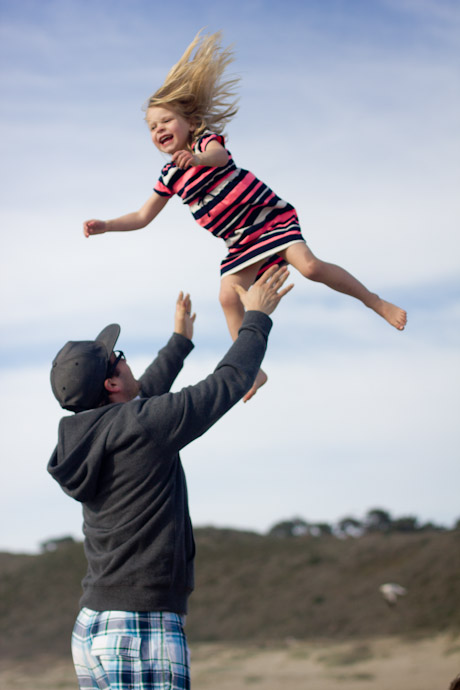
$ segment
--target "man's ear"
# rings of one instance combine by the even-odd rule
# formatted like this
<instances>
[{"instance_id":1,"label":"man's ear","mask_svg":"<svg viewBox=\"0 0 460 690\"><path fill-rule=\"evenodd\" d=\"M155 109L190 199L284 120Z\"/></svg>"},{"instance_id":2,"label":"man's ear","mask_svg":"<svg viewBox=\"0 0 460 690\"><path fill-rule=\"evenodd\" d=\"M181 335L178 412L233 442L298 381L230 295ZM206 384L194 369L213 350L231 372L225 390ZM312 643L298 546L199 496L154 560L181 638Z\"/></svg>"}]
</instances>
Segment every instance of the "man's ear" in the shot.
<instances>
[{"instance_id":1,"label":"man's ear","mask_svg":"<svg viewBox=\"0 0 460 690\"><path fill-rule=\"evenodd\" d=\"M109 394L119 392L120 389L118 384L114 378L109 378L104 380L104 387Z\"/></svg>"}]
</instances>

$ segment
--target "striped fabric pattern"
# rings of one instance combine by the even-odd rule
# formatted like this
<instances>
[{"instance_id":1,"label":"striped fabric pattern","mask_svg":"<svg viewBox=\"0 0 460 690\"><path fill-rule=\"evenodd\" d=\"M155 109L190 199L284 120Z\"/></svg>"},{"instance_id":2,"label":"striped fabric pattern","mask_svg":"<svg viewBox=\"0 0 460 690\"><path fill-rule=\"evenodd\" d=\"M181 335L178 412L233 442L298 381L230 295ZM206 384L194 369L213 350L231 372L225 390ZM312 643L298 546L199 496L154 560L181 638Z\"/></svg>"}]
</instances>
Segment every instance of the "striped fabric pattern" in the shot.
<instances>
[{"instance_id":1,"label":"striped fabric pattern","mask_svg":"<svg viewBox=\"0 0 460 690\"><path fill-rule=\"evenodd\" d=\"M114 611L96 612L84 607L78 615L72 635L72 653L80 690L167 690L190 690L190 659L184 629L184 617L177 614L164 612L136 612Z\"/></svg>"},{"instance_id":2,"label":"striped fabric pattern","mask_svg":"<svg viewBox=\"0 0 460 690\"><path fill-rule=\"evenodd\" d=\"M196 166L183 171L171 163L165 165L153 190L163 196L170 197L176 194L190 207L193 216L200 226L226 242L228 253L221 263L221 275L229 275L255 263L266 260L259 273L274 264L280 264L284 260L275 253L303 240L295 208L277 196L270 188L248 171L236 167L228 150L229 160L227 165L219 168ZM225 141L223 136L207 132L194 143L193 150L198 153L203 152L211 141L216 140L224 147Z\"/></svg>"}]
</instances>

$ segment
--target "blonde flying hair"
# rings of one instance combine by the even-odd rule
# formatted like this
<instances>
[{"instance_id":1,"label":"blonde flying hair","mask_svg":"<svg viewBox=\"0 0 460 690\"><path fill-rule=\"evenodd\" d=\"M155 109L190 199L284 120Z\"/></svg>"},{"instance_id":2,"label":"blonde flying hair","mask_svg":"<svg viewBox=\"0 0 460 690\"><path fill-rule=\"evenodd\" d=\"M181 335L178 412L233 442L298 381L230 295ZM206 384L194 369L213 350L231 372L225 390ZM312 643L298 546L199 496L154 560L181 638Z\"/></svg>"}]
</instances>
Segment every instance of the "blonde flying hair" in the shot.
<instances>
[{"instance_id":1,"label":"blonde flying hair","mask_svg":"<svg viewBox=\"0 0 460 690\"><path fill-rule=\"evenodd\" d=\"M163 84L148 100L143 107L147 112L150 107L158 106L172 109L194 125L192 139L197 139L205 130L210 130L218 134L222 134L226 125L237 113L237 100L235 89L239 81L239 77L224 79L224 73L227 67L234 59L231 47L221 48L221 31L208 35L202 35L200 30L179 60L170 70Z\"/></svg>"}]
</instances>

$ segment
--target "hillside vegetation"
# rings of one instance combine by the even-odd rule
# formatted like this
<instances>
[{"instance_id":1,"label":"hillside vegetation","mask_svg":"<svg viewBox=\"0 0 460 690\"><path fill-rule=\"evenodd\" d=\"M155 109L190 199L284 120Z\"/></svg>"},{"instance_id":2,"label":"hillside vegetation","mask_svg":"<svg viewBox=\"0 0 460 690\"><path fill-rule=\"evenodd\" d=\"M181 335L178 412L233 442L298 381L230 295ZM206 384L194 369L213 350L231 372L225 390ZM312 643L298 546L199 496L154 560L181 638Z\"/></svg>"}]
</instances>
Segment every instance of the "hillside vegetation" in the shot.
<instances>
[{"instance_id":1,"label":"hillside vegetation","mask_svg":"<svg viewBox=\"0 0 460 690\"><path fill-rule=\"evenodd\" d=\"M339 539L333 536L283 538L240 531L206 528L197 530L196 590L191 598L187 629L190 641L274 641L282 639L342 638L399 634L429 636L435 632L460 631L460 530L411 533L366 534L358 538ZM1 654L13 658L44 654L69 655L70 634L78 608L80 582L86 567L82 544L64 541L57 549L35 556L0 553L0 624ZM407 588L407 595L394 607L388 607L377 589L384 582L396 582Z\"/></svg>"}]
</instances>

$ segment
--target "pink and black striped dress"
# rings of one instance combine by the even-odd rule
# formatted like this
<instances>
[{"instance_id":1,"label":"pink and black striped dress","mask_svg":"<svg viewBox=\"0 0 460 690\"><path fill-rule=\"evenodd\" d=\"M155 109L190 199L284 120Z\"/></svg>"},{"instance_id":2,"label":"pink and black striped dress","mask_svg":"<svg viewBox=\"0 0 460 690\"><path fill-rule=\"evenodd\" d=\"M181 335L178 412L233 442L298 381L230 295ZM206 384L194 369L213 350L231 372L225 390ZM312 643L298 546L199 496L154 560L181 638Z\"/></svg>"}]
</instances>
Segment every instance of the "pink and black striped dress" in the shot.
<instances>
[{"instance_id":1,"label":"pink and black striped dress","mask_svg":"<svg viewBox=\"0 0 460 690\"><path fill-rule=\"evenodd\" d=\"M295 243L304 242L295 208L281 199L268 187L250 172L236 167L228 150L229 160L225 167L198 166L183 170L176 167L174 163L166 163L153 190L160 195L170 197L176 193L190 208L193 216L200 226L224 240L229 252L221 263L221 275L230 275L258 262L263 261L259 274L274 264L281 264L284 260L276 253ZM204 152L210 141L216 140L224 146L224 137L207 131L193 144L193 151L197 153Z\"/></svg>"}]
</instances>

